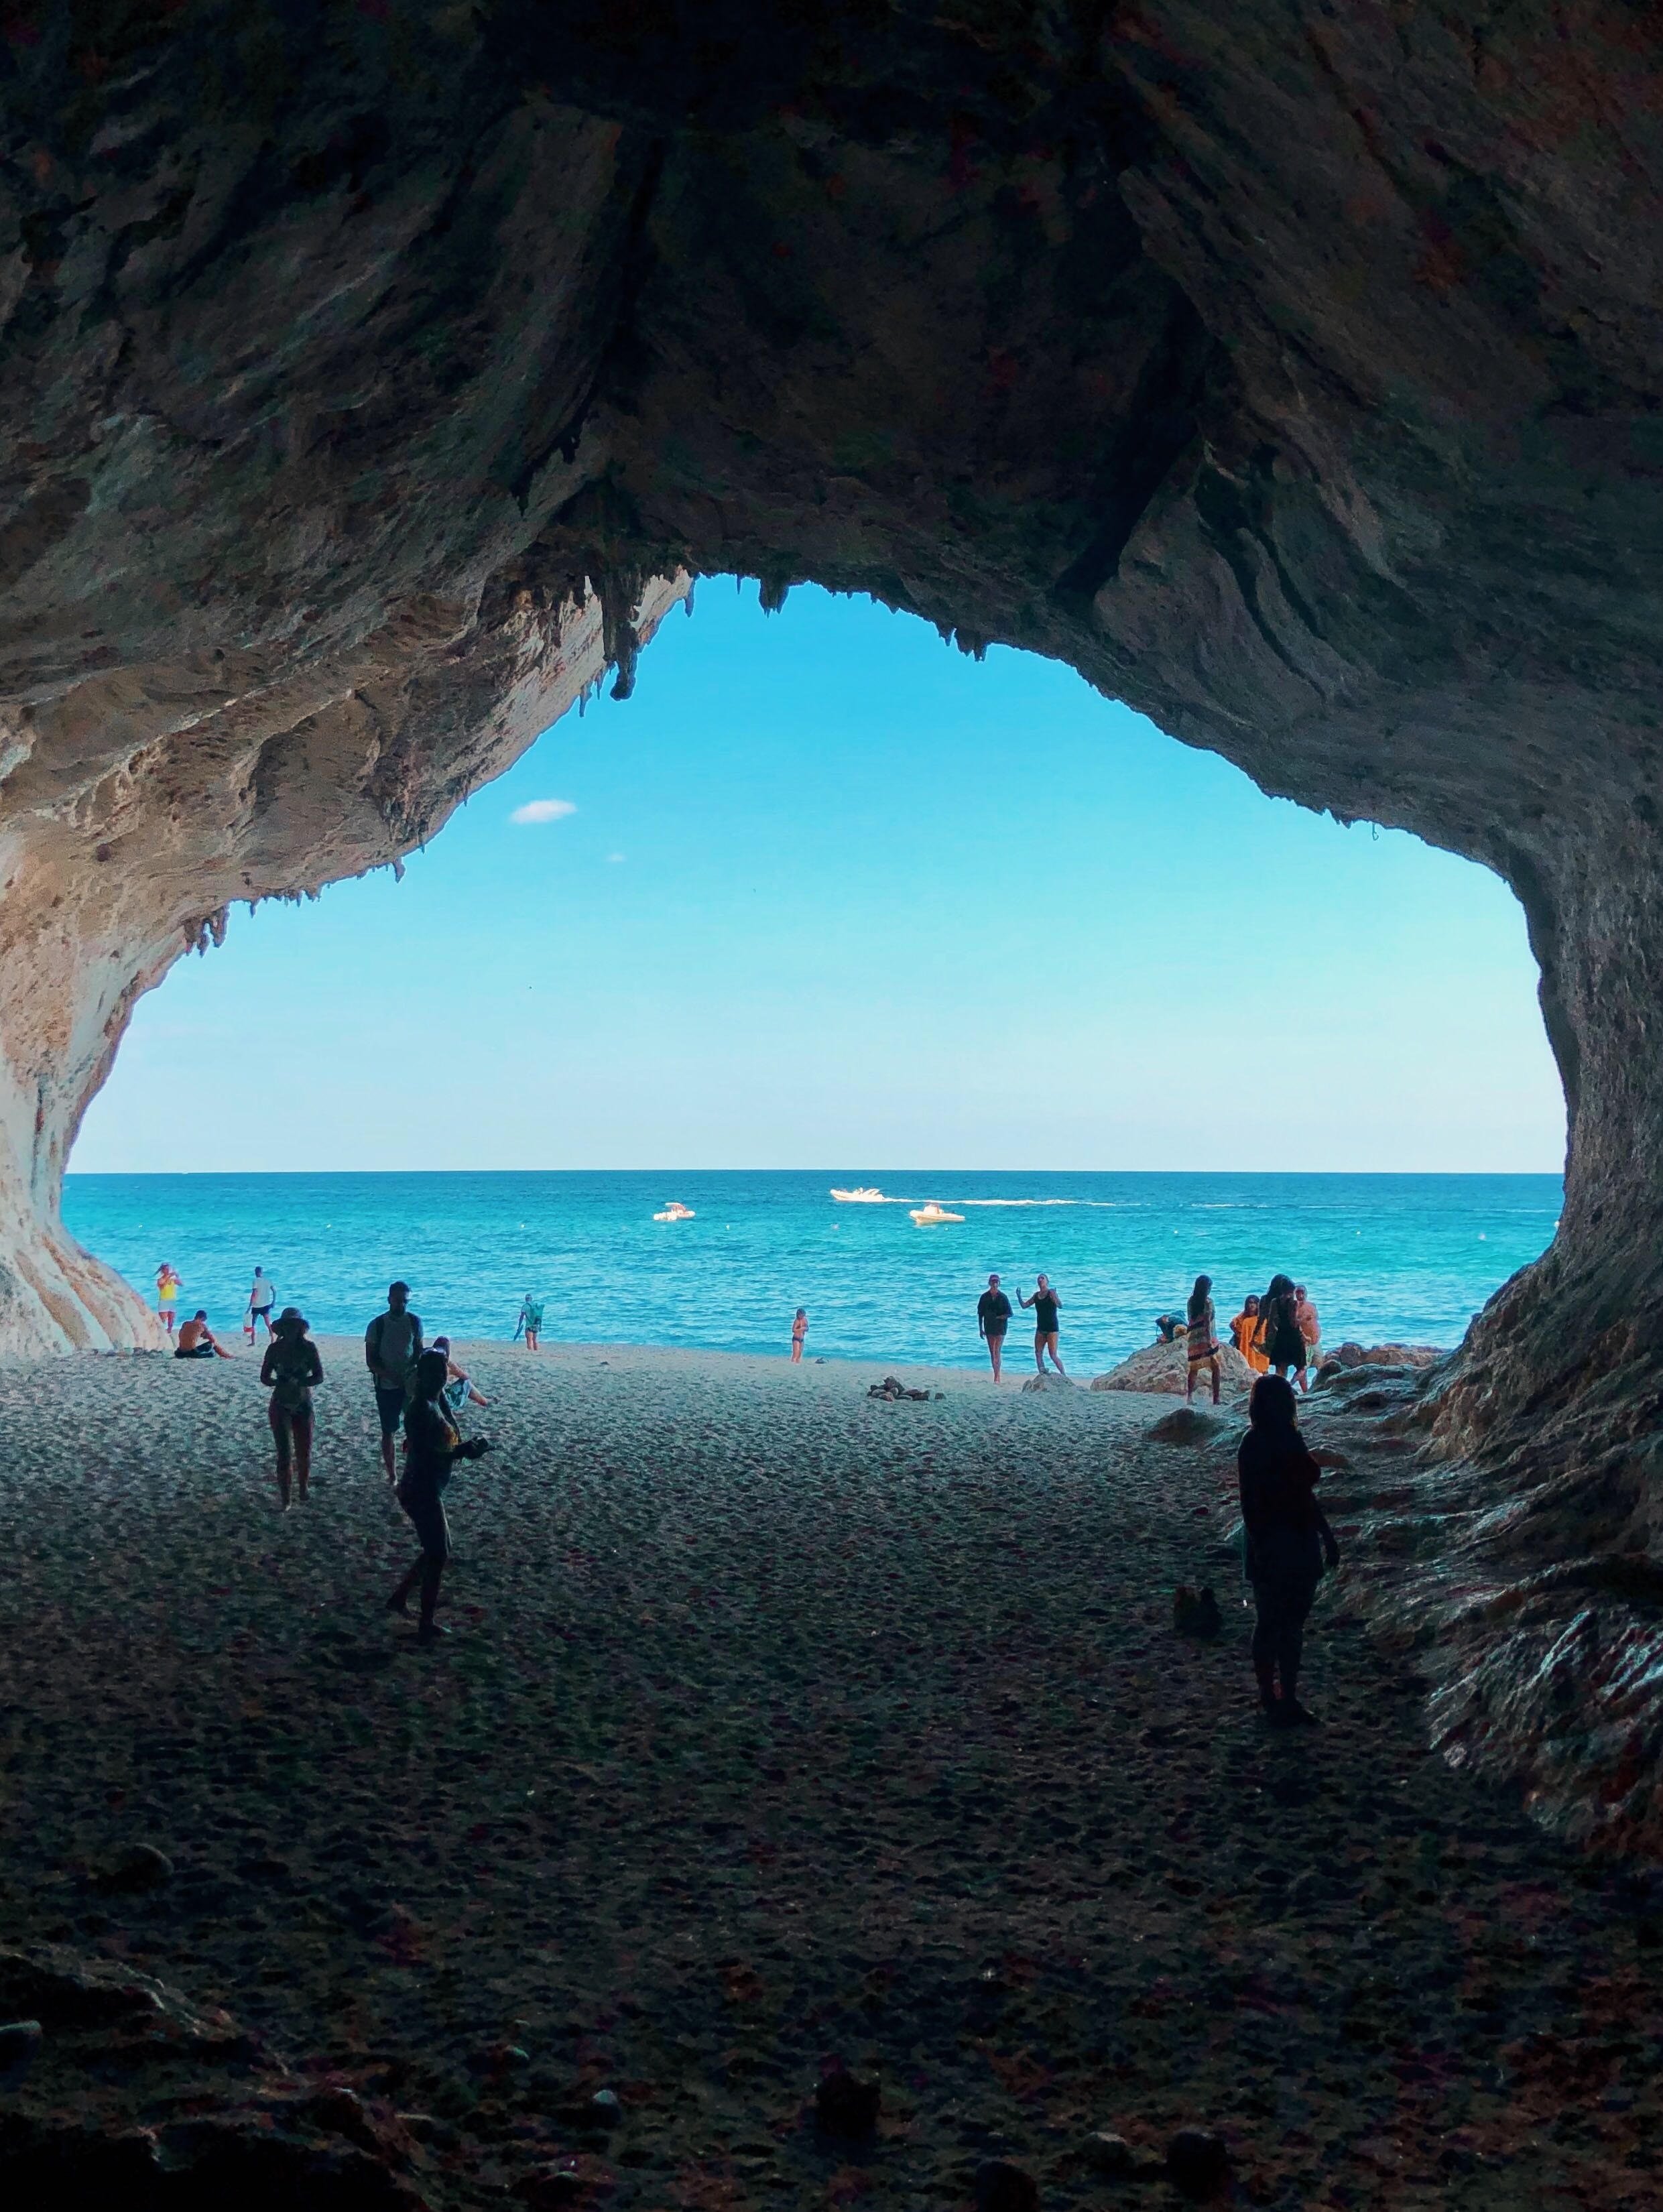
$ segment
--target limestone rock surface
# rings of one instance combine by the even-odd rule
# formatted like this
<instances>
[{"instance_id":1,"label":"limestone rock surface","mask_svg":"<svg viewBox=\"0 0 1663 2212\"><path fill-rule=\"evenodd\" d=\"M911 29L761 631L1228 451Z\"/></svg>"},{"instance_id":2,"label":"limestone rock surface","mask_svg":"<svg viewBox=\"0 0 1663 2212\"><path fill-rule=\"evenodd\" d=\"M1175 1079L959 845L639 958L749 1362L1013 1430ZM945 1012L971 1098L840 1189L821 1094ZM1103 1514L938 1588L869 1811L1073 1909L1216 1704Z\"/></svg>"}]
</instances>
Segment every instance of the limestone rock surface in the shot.
<instances>
[{"instance_id":1,"label":"limestone rock surface","mask_svg":"<svg viewBox=\"0 0 1663 2212\"><path fill-rule=\"evenodd\" d=\"M1564 1214L1551 1251L1496 1297L1427 1398L1423 1440L1471 1511L1446 1523L1439 1663L1470 1688L1466 1754L1654 1834L1663 1714L1663 46L1630 0L1317 9L1302 0L1150 0L1077 9L1013 0L960 10L797 0L789 4L324 9L251 0L63 8L15 0L0 41L0 1348L143 1344L151 1328L134 1297L63 1232L58 1186L74 1133L138 996L243 900L302 893L409 850L610 664L626 688L641 635L683 574L732 571L872 592L981 650L992 640L1048 654L1285 796L1410 830L1497 870L1522 900L1571 1119ZM1542 1620L1515 1696L1492 1696L1485 1670L1515 1632L1462 1594L1528 1588ZM1557 1652L1580 1614L1536 1578L1569 1567L1599 1594L1595 1634ZM1548 1715L1583 1711L1602 1681L1605 1718L1538 1759Z\"/></svg>"},{"instance_id":2,"label":"limestone rock surface","mask_svg":"<svg viewBox=\"0 0 1663 2212\"><path fill-rule=\"evenodd\" d=\"M1094 1378L1089 1387L1094 1392L1127 1391L1183 1395L1187 1387L1188 1361L1186 1343L1181 1340L1168 1343L1161 1340L1140 1349L1112 1370ZM1232 1343L1220 1340L1217 1357L1223 1389L1228 1395L1249 1390L1254 1373ZM1211 1378L1205 1368L1197 1386L1199 1395L1210 1397Z\"/></svg>"}]
</instances>

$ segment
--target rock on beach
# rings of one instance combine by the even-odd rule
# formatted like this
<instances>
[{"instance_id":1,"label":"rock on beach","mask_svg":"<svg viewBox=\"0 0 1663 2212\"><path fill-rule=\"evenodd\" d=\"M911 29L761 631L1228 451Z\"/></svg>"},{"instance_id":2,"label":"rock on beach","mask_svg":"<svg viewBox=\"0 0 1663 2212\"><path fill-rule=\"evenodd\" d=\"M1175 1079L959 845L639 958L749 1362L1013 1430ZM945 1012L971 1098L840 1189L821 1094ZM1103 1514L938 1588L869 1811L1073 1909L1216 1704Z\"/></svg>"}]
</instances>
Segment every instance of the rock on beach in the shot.
<instances>
[{"instance_id":1,"label":"rock on beach","mask_svg":"<svg viewBox=\"0 0 1663 2212\"><path fill-rule=\"evenodd\" d=\"M1095 1392L1125 1391L1182 1396L1187 1385L1188 1361L1186 1343L1181 1340L1172 1343L1158 1342L1144 1347L1109 1371L1095 1378L1089 1387ZM1255 1379L1254 1373L1233 1344L1220 1339L1218 1355L1222 1387L1229 1395L1247 1392ZM1205 1376L1198 1387L1210 1391L1210 1379Z\"/></svg>"}]
</instances>

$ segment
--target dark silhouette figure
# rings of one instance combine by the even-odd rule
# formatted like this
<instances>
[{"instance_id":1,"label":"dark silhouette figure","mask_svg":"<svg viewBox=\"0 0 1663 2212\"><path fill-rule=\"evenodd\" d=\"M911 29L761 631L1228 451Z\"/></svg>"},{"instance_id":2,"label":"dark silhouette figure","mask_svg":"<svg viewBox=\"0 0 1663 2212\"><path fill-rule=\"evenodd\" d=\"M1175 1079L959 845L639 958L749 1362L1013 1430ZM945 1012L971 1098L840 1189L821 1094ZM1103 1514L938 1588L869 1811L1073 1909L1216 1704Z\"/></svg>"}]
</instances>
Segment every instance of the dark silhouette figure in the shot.
<instances>
[{"instance_id":1,"label":"dark silhouette figure","mask_svg":"<svg viewBox=\"0 0 1663 2212\"><path fill-rule=\"evenodd\" d=\"M405 1413L416 1363L423 1350L422 1322L408 1307L409 1286L400 1279L389 1285L387 1309L371 1322L366 1332L365 1357L373 1387L380 1427L381 1455L386 1479L390 1484L396 1480L393 1440Z\"/></svg>"},{"instance_id":2,"label":"dark silhouette figure","mask_svg":"<svg viewBox=\"0 0 1663 2212\"><path fill-rule=\"evenodd\" d=\"M1261 1708L1273 1725L1298 1725L1313 1718L1296 1696L1305 1625L1324 1566L1335 1568L1339 1556L1337 1540L1314 1497L1315 1486L1330 1455L1309 1451L1297 1427L1296 1394L1288 1380L1271 1374L1255 1382L1249 1404L1250 1427L1237 1452L1240 1494L1247 1542L1245 1566L1253 1590L1258 1619L1251 1647Z\"/></svg>"},{"instance_id":3,"label":"dark silhouette figure","mask_svg":"<svg viewBox=\"0 0 1663 2212\"><path fill-rule=\"evenodd\" d=\"M1272 1373L1280 1376L1285 1368L1290 1376L1298 1379L1302 1388L1308 1356L1307 1344L1299 1325L1296 1292L1291 1279L1280 1273L1273 1277L1259 1305L1260 1338Z\"/></svg>"},{"instance_id":4,"label":"dark silhouette figure","mask_svg":"<svg viewBox=\"0 0 1663 2212\"><path fill-rule=\"evenodd\" d=\"M452 1549L443 1496L456 1460L479 1458L489 1448L488 1438L463 1439L452 1419L445 1393L448 1364L444 1353L428 1350L416 1360L410 1398L404 1413L405 1466L395 1493L416 1529L422 1548L419 1557L387 1602L389 1610L405 1613L410 1592L421 1583L419 1641L428 1644L445 1632L434 1619L443 1570Z\"/></svg>"},{"instance_id":5,"label":"dark silhouette figure","mask_svg":"<svg viewBox=\"0 0 1663 2212\"><path fill-rule=\"evenodd\" d=\"M276 1446L277 1481L281 1508L286 1511L290 1504L291 1451L300 1503L307 1498L313 1430L313 1389L323 1381L323 1370L319 1351L307 1334L308 1323L294 1307L286 1308L272 1328L260 1371L261 1384L270 1389L269 1419Z\"/></svg>"}]
</instances>

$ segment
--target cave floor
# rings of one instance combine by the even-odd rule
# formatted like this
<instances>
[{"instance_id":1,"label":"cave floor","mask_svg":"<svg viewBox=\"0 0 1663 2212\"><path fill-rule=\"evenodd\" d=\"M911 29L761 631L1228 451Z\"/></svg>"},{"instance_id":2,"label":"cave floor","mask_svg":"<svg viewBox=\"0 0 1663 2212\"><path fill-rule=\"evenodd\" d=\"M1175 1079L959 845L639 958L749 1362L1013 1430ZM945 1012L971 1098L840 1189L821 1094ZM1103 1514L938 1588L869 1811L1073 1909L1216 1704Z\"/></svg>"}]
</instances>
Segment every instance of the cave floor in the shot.
<instances>
[{"instance_id":1,"label":"cave floor","mask_svg":"<svg viewBox=\"0 0 1663 2212\"><path fill-rule=\"evenodd\" d=\"M193 1368L153 1358L67 1359L0 1372L0 1940L143 1969L197 2006L222 2005L258 2042L149 2063L52 2032L27 2075L0 2083L0 2115L106 2130L252 2096L276 2075L330 2094L423 2203L698 2207L970 2203L983 2161L1007 2158L1036 2175L1044 2204L1174 2202L1168 2185L1103 2179L1082 2148L1102 2129L1157 2157L1180 2125L1223 2134L1239 2200L1265 2205L1545 2207L1663 2202L1658 1935L1642 1887L1536 1832L1508 1796L1454 1774L1425 1751L1419 1693L1331 1593L1319 1601L1307 1686L1320 1729L1267 1735L1252 1713L1240 1583L1224 1551L1233 1437L1180 1449L1144 1440L1156 1400L993 1393L985 1376L940 1372L932 1403L870 1404L867 1369L589 1348L470 1354L500 1451L454 1480L448 1642L425 1653L380 1602L413 1547L380 1475L358 1346L327 1340L313 1498L279 1517L253 1362ZM813 2124L813 2085L832 2058L882 2077L882 2119L871 2142L833 2142ZM1214 1583L1226 1625L1211 1644L1174 1634L1174 1586ZM107 1890L136 1844L166 1853L172 1876L127 1894Z\"/></svg>"}]
</instances>

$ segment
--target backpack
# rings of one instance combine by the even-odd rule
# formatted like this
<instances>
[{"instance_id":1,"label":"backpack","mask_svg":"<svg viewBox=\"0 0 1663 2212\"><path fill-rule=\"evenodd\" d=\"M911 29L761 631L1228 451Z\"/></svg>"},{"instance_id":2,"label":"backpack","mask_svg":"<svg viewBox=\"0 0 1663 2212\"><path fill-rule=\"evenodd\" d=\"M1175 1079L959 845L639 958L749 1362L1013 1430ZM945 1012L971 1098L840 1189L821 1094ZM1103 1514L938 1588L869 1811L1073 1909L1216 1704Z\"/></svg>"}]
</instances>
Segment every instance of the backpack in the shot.
<instances>
[{"instance_id":1,"label":"backpack","mask_svg":"<svg viewBox=\"0 0 1663 2212\"><path fill-rule=\"evenodd\" d=\"M378 1367L385 1373L399 1377L406 1376L415 1364L420 1346L420 1327L416 1317L406 1309L399 1311L389 1310L379 1317L375 1350Z\"/></svg>"}]
</instances>

